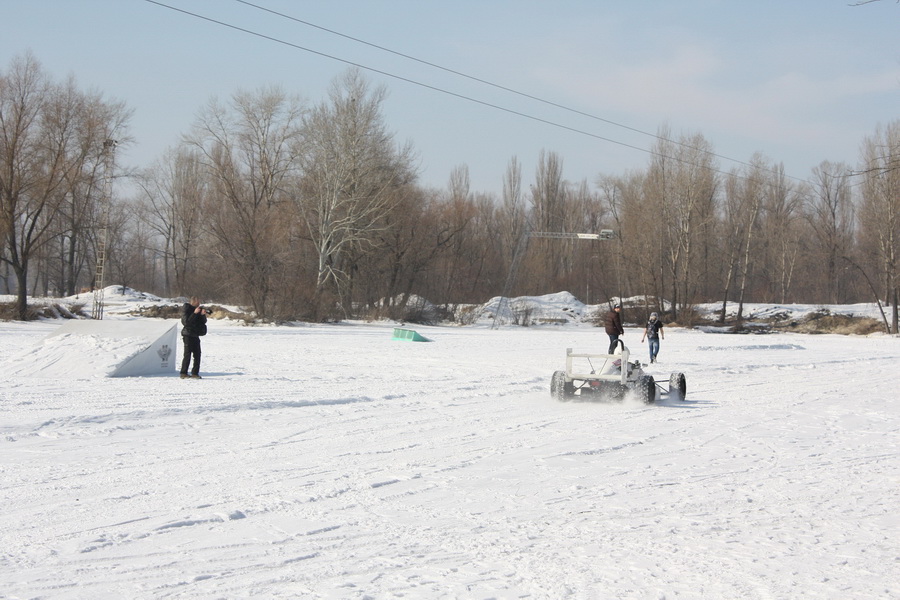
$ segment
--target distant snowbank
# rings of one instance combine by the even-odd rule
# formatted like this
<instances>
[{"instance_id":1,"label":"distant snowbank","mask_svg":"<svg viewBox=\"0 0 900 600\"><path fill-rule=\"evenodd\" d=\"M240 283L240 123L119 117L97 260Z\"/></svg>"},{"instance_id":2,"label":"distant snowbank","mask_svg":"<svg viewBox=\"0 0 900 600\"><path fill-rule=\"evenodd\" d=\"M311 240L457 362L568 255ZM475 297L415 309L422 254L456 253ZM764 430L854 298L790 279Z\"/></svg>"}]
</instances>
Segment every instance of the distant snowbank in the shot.
<instances>
[{"instance_id":1,"label":"distant snowbank","mask_svg":"<svg viewBox=\"0 0 900 600\"><path fill-rule=\"evenodd\" d=\"M587 305L567 291L539 296L524 296L505 299L497 296L480 305L460 305L456 310L457 322L467 325L491 326L497 317L502 323L535 326L555 326L569 324L590 323L609 309L609 303ZM744 303L742 316L746 321L776 319L783 320L799 320L824 311L837 315L882 319L881 314L876 303L861 303L844 305ZM104 314L109 316L126 315L154 306L178 305L186 301L184 297L164 298L118 285L104 288ZM640 308L646 306L648 311L653 309L643 296L610 299L626 306L625 319L633 323L644 320ZM62 298L29 297L28 304L69 306L93 302L93 295L89 293ZM695 304L694 310L711 317L721 312L722 302ZM725 317L735 318L739 304L728 302ZM0 295L0 302L13 302L16 297L9 295ZM242 309L236 306L223 306L238 314ZM415 302L431 304L426 300L416 297Z\"/></svg>"}]
</instances>

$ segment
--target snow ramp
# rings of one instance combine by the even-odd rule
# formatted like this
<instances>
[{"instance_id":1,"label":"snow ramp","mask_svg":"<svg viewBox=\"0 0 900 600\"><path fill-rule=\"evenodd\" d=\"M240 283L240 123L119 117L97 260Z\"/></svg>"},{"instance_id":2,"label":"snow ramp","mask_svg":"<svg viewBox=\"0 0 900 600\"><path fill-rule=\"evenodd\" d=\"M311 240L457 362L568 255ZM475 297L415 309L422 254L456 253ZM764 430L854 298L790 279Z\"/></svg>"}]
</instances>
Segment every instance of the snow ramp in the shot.
<instances>
[{"instance_id":1,"label":"snow ramp","mask_svg":"<svg viewBox=\"0 0 900 600\"><path fill-rule=\"evenodd\" d=\"M41 344L10 362L4 370L9 375L72 378L152 376L172 373L176 365L178 352L177 341L178 322L170 320L141 319L137 320L73 320L67 322L42 340Z\"/></svg>"},{"instance_id":2,"label":"snow ramp","mask_svg":"<svg viewBox=\"0 0 900 600\"><path fill-rule=\"evenodd\" d=\"M414 330L402 328L393 328L392 340L423 342L430 342L431 340L421 335Z\"/></svg>"}]
</instances>

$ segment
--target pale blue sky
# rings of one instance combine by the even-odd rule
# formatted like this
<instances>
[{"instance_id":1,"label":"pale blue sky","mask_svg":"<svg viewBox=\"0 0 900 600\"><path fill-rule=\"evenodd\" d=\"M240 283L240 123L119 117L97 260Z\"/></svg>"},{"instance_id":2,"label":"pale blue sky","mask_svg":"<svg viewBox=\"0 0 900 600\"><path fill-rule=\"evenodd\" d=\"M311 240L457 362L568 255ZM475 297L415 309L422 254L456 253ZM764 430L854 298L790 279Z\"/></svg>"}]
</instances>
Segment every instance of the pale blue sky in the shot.
<instances>
[{"instance_id":1,"label":"pale blue sky","mask_svg":"<svg viewBox=\"0 0 900 600\"><path fill-rule=\"evenodd\" d=\"M651 134L666 123L674 133L703 133L718 155L745 162L757 151L784 165L789 175L804 180L821 161L857 163L860 143L880 125L900 119L900 3L889 0L851 8L851 0L559 0L538 2L534 0L251 0L254 4L417 58ZM179 139L211 97L276 84L313 102L323 100L330 82L348 67L345 63L227 28L140 0L0 0L0 69L6 70L12 57L30 50L57 81L74 74L80 86L126 102L135 111L131 132L137 142L117 155L122 164L148 166ZM158 0L169 5L320 52L588 133L577 133L367 71L369 80L388 86L384 115L398 141L411 141L420 156L421 182L443 188L454 166L469 165L473 191L499 192L507 163L515 154L523 165L526 184L531 182L540 150L559 153L568 180L594 182L599 174L617 175L647 166L650 154L621 144L649 150L653 137L553 107L435 69L263 11L234 0ZM727 171L737 164L720 158L720 169Z\"/></svg>"}]
</instances>

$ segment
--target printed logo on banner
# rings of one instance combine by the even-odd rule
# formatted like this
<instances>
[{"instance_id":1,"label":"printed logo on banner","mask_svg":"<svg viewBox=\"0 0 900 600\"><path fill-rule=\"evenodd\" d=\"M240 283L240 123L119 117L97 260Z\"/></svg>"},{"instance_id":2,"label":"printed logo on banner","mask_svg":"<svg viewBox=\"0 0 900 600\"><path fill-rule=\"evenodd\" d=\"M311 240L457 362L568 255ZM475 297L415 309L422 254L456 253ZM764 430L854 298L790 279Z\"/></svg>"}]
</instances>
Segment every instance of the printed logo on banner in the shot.
<instances>
[{"instance_id":1,"label":"printed logo on banner","mask_svg":"<svg viewBox=\"0 0 900 600\"><path fill-rule=\"evenodd\" d=\"M162 360L161 367L164 368L168 367L168 360L172 353L172 349L167 344L162 346L161 346L157 353Z\"/></svg>"}]
</instances>

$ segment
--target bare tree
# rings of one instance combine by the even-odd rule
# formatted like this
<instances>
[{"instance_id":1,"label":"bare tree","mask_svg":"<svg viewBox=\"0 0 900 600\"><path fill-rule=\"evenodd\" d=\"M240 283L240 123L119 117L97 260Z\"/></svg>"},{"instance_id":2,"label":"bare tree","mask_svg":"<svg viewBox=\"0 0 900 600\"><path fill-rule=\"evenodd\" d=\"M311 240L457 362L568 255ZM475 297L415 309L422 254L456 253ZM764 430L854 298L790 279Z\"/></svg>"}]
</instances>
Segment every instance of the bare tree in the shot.
<instances>
[{"instance_id":1,"label":"bare tree","mask_svg":"<svg viewBox=\"0 0 900 600\"><path fill-rule=\"evenodd\" d=\"M455 233L442 248L443 262L442 272L444 283L442 294L445 303L461 302L462 298L461 290L465 289L465 279L468 263L468 248L472 244L474 235L469 226L476 216L476 208L472 200L468 167L463 164L452 169L449 179L447 193L441 208L444 217L450 224L451 228Z\"/></svg>"},{"instance_id":2,"label":"bare tree","mask_svg":"<svg viewBox=\"0 0 900 600\"><path fill-rule=\"evenodd\" d=\"M561 245L564 253L561 259L561 271L555 279L557 289L566 290L586 300L590 292L590 275L595 269L594 258L598 250L594 242L574 239L561 239ZM567 201L569 207L566 212L563 226L566 233L595 233L604 226L601 224L604 213L604 207L598 196L593 193L586 179L574 184L568 184Z\"/></svg>"},{"instance_id":3,"label":"bare tree","mask_svg":"<svg viewBox=\"0 0 900 600\"><path fill-rule=\"evenodd\" d=\"M500 226L501 255L504 263L504 270L508 272L512 265L516 250L523 241L526 230L527 212L524 202L522 187L522 177L521 166L517 158L513 157L509 162L503 180L502 203L499 216Z\"/></svg>"},{"instance_id":4,"label":"bare tree","mask_svg":"<svg viewBox=\"0 0 900 600\"><path fill-rule=\"evenodd\" d=\"M720 322L724 322L733 285L737 285L737 300L738 304L737 317L738 327L742 323L744 303L750 283L757 229L765 195L767 167L763 158L757 153L745 168L732 170L726 178L724 205L725 219L724 236L724 255L727 259Z\"/></svg>"},{"instance_id":5,"label":"bare tree","mask_svg":"<svg viewBox=\"0 0 900 600\"><path fill-rule=\"evenodd\" d=\"M883 286L885 297L892 306L891 331L898 333L898 305L900 301L900 225L900 167L900 121L894 121L886 126L879 127L874 135L865 139L862 148L862 159L863 177L861 207L861 218L862 234L870 247Z\"/></svg>"},{"instance_id":6,"label":"bare tree","mask_svg":"<svg viewBox=\"0 0 900 600\"><path fill-rule=\"evenodd\" d=\"M814 241L819 245L817 254L821 259L825 273L822 297L828 303L834 304L844 301L842 286L844 278L840 277L841 257L848 255L852 240L854 218L848 176L850 169L845 165L829 163L825 161L813 170L813 185L808 207L808 218L815 235Z\"/></svg>"},{"instance_id":7,"label":"bare tree","mask_svg":"<svg viewBox=\"0 0 900 600\"><path fill-rule=\"evenodd\" d=\"M151 230L144 219L135 218L135 207L132 201L113 201L108 221L107 266L115 281L124 287L135 287L139 289L153 289L156 285L156 261L150 242Z\"/></svg>"},{"instance_id":8,"label":"bare tree","mask_svg":"<svg viewBox=\"0 0 900 600\"><path fill-rule=\"evenodd\" d=\"M383 86L372 90L358 69L351 69L333 83L328 100L313 108L304 120L304 146L300 161L302 168L302 180L299 194L295 198L318 258L315 283L314 318L319 320L326 315L327 298L333 293L338 300L342 294L342 286L349 282L346 261L353 248L370 244L382 226L383 218L400 198L396 192L414 179L411 147L396 147L384 124L381 108L385 95Z\"/></svg>"},{"instance_id":9,"label":"bare tree","mask_svg":"<svg viewBox=\"0 0 900 600\"><path fill-rule=\"evenodd\" d=\"M206 216L208 228L216 241L216 251L224 263L221 282L225 284L232 280L260 318L269 320L278 308L272 305L272 292L281 274L281 263L291 254L286 239L291 226L289 184L296 171L296 160L301 136L300 123L304 109L302 103L276 87L234 94L226 107L213 99L199 118L185 142L197 152L210 180L210 205Z\"/></svg>"},{"instance_id":10,"label":"bare tree","mask_svg":"<svg viewBox=\"0 0 900 600\"><path fill-rule=\"evenodd\" d=\"M651 205L656 207L664 225L663 240L666 249L673 307L673 317L677 318L679 305L691 302L699 285L697 275L694 271L698 232L713 218L718 184L715 161L710 145L701 135L683 136L677 142L672 140L669 130L664 127L659 131L648 175L646 196Z\"/></svg>"},{"instance_id":11,"label":"bare tree","mask_svg":"<svg viewBox=\"0 0 900 600\"><path fill-rule=\"evenodd\" d=\"M538 232L566 233L566 218L568 210L568 189L563 176L563 162L558 153L541 151L535 173L535 180L531 187L531 195L530 230ZM538 238L530 242L527 264L527 280L523 278L527 293L543 293L554 284L554 279L567 268L562 261L568 249L559 240Z\"/></svg>"},{"instance_id":12,"label":"bare tree","mask_svg":"<svg viewBox=\"0 0 900 600\"><path fill-rule=\"evenodd\" d=\"M763 213L762 229L766 237L765 246L769 254L766 258L772 292L779 302L787 303L792 287L796 266L802 247L803 233L801 229L801 221L805 187L798 188L788 181L782 163L773 168L769 177Z\"/></svg>"},{"instance_id":13,"label":"bare tree","mask_svg":"<svg viewBox=\"0 0 900 600\"><path fill-rule=\"evenodd\" d=\"M377 234L378 243L369 257L369 274L377 273L378 277L367 277L365 304L372 305L384 299L390 318L404 319L402 311L414 290L422 287L422 277L432 266L442 244L437 233L442 225L437 208L437 192L428 191L410 185L408 190L384 217L382 230Z\"/></svg>"},{"instance_id":14,"label":"bare tree","mask_svg":"<svg viewBox=\"0 0 900 600\"><path fill-rule=\"evenodd\" d=\"M55 210L53 202L59 198L58 189L62 187L62 172L46 172L45 165L53 166L54 153L42 143L42 128L41 117L50 92L50 85L39 64L31 55L13 60L9 72L0 77L0 187L0 233L4 250L0 257L13 269L17 284L17 299L16 312L21 320L26 318L27 276L30 257L41 238L40 221L43 212Z\"/></svg>"},{"instance_id":15,"label":"bare tree","mask_svg":"<svg viewBox=\"0 0 900 600\"><path fill-rule=\"evenodd\" d=\"M171 294L173 289L182 295L190 295L198 242L202 237L204 229L204 207L210 202L209 197L210 180L203 168L198 152L183 145L177 149L168 151L160 161L140 178L144 211L148 224L162 241L163 270L164 286L167 294ZM170 272L174 274L174 286L170 278Z\"/></svg>"},{"instance_id":16,"label":"bare tree","mask_svg":"<svg viewBox=\"0 0 900 600\"><path fill-rule=\"evenodd\" d=\"M72 80L65 85L54 85L45 75L36 59L29 54L12 60L10 70L0 77L0 240L4 249L0 258L13 269L17 283L17 315L25 319L30 263L43 247L61 233L58 214L66 214L67 201L82 191L84 181L92 177L104 143L118 129L125 140L124 128L128 115L122 104L106 103L98 96L85 95L76 89Z\"/></svg>"},{"instance_id":17,"label":"bare tree","mask_svg":"<svg viewBox=\"0 0 900 600\"><path fill-rule=\"evenodd\" d=\"M594 228L612 228L615 232L614 240L596 246L596 260L589 276L593 293L611 304L614 297L628 297L638 294L654 296L657 303L663 296L664 280L666 275L661 228L661 217L657 207L646 200L647 178L644 173L635 171L623 176L600 176L597 181L599 192L597 201L602 207L603 221L596 223Z\"/></svg>"},{"instance_id":18,"label":"bare tree","mask_svg":"<svg viewBox=\"0 0 900 600\"><path fill-rule=\"evenodd\" d=\"M67 145L66 161L71 167L66 170L66 194L60 215L60 224L63 234L65 255L62 272L64 276L62 282L64 291L70 295L75 293L80 269L86 264L88 255L87 243L99 224L97 220L100 201L107 192L105 185L107 176L115 178L117 174L105 172L107 141L114 138L118 147L124 147L132 141L127 133L127 125L133 113L122 102L105 100L99 93L82 93L77 89L74 79L70 78L59 90L64 112L59 115L60 121L70 121L74 134Z\"/></svg>"}]
</instances>

